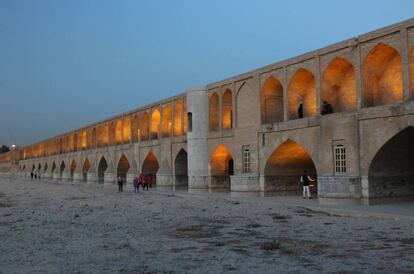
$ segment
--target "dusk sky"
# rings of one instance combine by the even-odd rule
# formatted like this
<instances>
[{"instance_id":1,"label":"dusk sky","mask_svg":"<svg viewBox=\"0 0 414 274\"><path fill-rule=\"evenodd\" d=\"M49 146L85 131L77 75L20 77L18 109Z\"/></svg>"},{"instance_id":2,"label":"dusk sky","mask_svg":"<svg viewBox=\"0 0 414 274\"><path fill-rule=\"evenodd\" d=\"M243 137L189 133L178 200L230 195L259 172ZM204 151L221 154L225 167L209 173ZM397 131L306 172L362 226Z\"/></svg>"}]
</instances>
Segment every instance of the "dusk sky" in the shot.
<instances>
[{"instance_id":1,"label":"dusk sky","mask_svg":"<svg viewBox=\"0 0 414 274\"><path fill-rule=\"evenodd\" d=\"M137 1L42 0L36 1L0 0L0 144L27 145L146 104L186 91L189 86L208 84L347 39L413 17L414 1L349 1L196 1Z\"/></svg>"}]
</instances>

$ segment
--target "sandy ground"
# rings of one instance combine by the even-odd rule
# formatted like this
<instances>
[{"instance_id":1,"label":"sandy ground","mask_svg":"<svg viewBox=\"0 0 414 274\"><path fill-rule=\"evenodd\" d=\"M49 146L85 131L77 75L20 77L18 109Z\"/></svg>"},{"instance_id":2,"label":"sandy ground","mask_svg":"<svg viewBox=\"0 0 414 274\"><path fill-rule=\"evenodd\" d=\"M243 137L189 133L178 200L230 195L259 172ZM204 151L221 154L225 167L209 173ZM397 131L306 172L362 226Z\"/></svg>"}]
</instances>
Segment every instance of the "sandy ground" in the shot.
<instances>
[{"instance_id":1,"label":"sandy ground","mask_svg":"<svg viewBox=\"0 0 414 274\"><path fill-rule=\"evenodd\" d=\"M196 195L165 194L154 190L136 195L130 190L120 193L110 189L71 183L39 182L0 178L0 273L7 273L414 273L414 219L405 218L365 217L349 217L309 209L305 207L272 203L272 198L233 198L220 194Z\"/></svg>"}]
</instances>

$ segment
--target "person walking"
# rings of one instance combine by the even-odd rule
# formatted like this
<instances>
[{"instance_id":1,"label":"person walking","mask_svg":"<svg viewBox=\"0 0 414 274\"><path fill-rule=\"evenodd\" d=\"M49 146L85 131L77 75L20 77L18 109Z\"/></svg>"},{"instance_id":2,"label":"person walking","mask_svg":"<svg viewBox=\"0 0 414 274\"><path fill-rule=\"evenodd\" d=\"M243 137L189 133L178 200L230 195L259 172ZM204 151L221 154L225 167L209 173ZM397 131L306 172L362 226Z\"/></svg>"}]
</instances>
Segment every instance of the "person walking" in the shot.
<instances>
[{"instance_id":1,"label":"person walking","mask_svg":"<svg viewBox=\"0 0 414 274\"><path fill-rule=\"evenodd\" d=\"M306 170L304 170L304 172L300 179L301 182L303 186L303 199L309 198L307 199L312 199L309 188L310 182L314 182L316 180L314 180L308 175Z\"/></svg>"},{"instance_id":2,"label":"person walking","mask_svg":"<svg viewBox=\"0 0 414 274\"><path fill-rule=\"evenodd\" d=\"M149 175L144 175L144 181L143 192L146 188L147 192L149 190L148 185L149 187Z\"/></svg>"},{"instance_id":3,"label":"person walking","mask_svg":"<svg viewBox=\"0 0 414 274\"><path fill-rule=\"evenodd\" d=\"M134 188L134 192L137 193L139 193L139 187L138 180L138 176L136 176L133 181Z\"/></svg>"},{"instance_id":4,"label":"person walking","mask_svg":"<svg viewBox=\"0 0 414 274\"><path fill-rule=\"evenodd\" d=\"M123 192L123 178L120 176L118 176L118 182L119 192Z\"/></svg>"},{"instance_id":5,"label":"person walking","mask_svg":"<svg viewBox=\"0 0 414 274\"><path fill-rule=\"evenodd\" d=\"M30 176L31 176L31 180L33 180L34 175L33 171L31 171Z\"/></svg>"}]
</instances>

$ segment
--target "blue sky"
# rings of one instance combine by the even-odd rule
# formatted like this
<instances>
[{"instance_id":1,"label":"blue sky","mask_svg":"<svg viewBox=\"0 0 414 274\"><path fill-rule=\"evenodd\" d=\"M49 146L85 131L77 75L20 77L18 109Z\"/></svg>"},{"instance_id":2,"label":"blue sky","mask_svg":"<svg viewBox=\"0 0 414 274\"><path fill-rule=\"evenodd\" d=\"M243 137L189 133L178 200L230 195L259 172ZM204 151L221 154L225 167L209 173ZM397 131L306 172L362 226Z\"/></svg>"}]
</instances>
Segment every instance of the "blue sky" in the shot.
<instances>
[{"instance_id":1,"label":"blue sky","mask_svg":"<svg viewBox=\"0 0 414 274\"><path fill-rule=\"evenodd\" d=\"M119 113L183 92L190 86L210 83L248 71L413 17L414 1L353 1L294 1L235 1L231 0L187 1L166 1L150 0L146 1L66 0L0 0L0 144L10 144L26 145Z\"/></svg>"}]
</instances>

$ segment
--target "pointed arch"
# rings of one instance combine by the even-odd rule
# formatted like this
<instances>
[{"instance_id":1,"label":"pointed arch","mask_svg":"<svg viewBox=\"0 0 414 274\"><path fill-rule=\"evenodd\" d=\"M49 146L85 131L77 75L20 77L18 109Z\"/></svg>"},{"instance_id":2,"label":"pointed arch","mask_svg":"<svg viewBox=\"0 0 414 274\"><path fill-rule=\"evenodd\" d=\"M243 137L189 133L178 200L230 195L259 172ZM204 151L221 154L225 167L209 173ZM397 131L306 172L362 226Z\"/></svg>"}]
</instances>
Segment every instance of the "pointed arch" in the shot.
<instances>
[{"instance_id":1,"label":"pointed arch","mask_svg":"<svg viewBox=\"0 0 414 274\"><path fill-rule=\"evenodd\" d=\"M112 121L109 126L109 145L111 146L116 144L116 140L115 135L116 137L115 126L115 121Z\"/></svg>"},{"instance_id":2,"label":"pointed arch","mask_svg":"<svg viewBox=\"0 0 414 274\"><path fill-rule=\"evenodd\" d=\"M37 169L38 172L42 171L41 170L41 163L39 163Z\"/></svg>"},{"instance_id":3,"label":"pointed arch","mask_svg":"<svg viewBox=\"0 0 414 274\"><path fill-rule=\"evenodd\" d=\"M99 184L103 184L104 182L104 176L106 171L108 167L107 161L106 160L104 156L102 156L99 161L98 168L98 182Z\"/></svg>"},{"instance_id":4,"label":"pointed arch","mask_svg":"<svg viewBox=\"0 0 414 274\"><path fill-rule=\"evenodd\" d=\"M151 123L150 138L153 139L157 139L159 138L160 128L160 122L161 116L160 111L156 108L155 107L152 111L151 118Z\"/></svg>"},{"instance_id":5,"label":"pointed arch","mask_svg":"<svg viewBox=\"0 0 414 274\"><path fill-rule=\"evenodd\" d=\"M219 126L219 97L217 93L215 91L211 96L209 102L209 124L210 130L218 130Z\"/></svg>"},{"instance_id":6,"label":"pointed arch","mask_svg":"<svg viewBox=\"0 0 414 274\"><path fill-rule=\"evenodd\" d=\"M229 149L224 145L220 143L215 149L211 155L210 160L210 176L211 184L210 184L212 188L230 188L230 176L234 174L234 161Z\"/></svg>"},{"instance_id":7,"label":"pointed arch","mask_svg":"<svg viewBox=\"0 0 414 274\"><path fill-rule=\"evenodd\" d=\"M356 105L356 79L354 66L350 62L343 58L339 57L335 57L329 64L325 70L322 77L322 101L327 101L332 107L335 112L350 112L355 111Z\"/></svg>"},{"instance_id":8,"label":"pointed arch","mask_svg":"<svg viewBox=\"0 0 414 274\"><path fill-rule=\"evenodd\" d=\"M169 137L171 133L172 125L172 110L168 103L165 105L164 106L162 112L162 127L161 125L162 131L162 136L165 137Z\"/></svg>"},{"instance_id":9,"label":"pointed arch","mask_svg":"<svg viewBox=\"0 0 414 274\"><path fill-rule=\"evenodd\" d=\"M145 158L142 165L142 172L147 175L152 174L150 175L155 175L157 172L159 168L159 164L157 159L155 155L154 155L152 151L150 151Z\"/></svg>"},{"instance_id":10,"label":"pointed arch","mask_svg":"<svg viewBox=\"0 0 414 274\"><path fill-rule=\"evenodd\" d=\"M223 94L222 105L222 118L221 116L222 122L222 128L225 129L229 129L233 127L233 116L232 118L233 111L233 94L231 90L227 88Z\"/></svg>"},{"instance_id":11,"label":"pointed arch","mask_svg":"<svg viewBox=\"0 0 414 274\"><path fill-rule=\"evenodd\" d=\"M290 139L288 139L278 146L272 153L267 160L264 171L264 191L268 192L272 192L278 195L299 195L302 191L302 187L300 183L300 177L306 169L308 175L315 179L317 178L317 173L315 165L309 153L300 145ZM311 186L311 191L315 196L317 193L317 185L316 182L312 188Z\"/></svg>"},{"instance_id":12,"label":"pointed arch","mask_svg":"<svg viewBox=\"0 0 414 274\"><path fill-rule=\"evenodd\" d=\"M130 143L131 141L131 121L129 116L125 116L127 117L124 117L123 132L123 142L126 143Z\"/></svg>"},{"instance_id":13,"label":"pointed arch","mask_svg":"<svg viewBox=\"0 0 414 274\"><path fill-rule=\"evenodd\" d=\"M184 113L183 118L183 134L186 135L187 133L188 128L188 124L187 115L185 115L187 112L187 100L185 96L183 99L183 115Z\"/></svg>"},{"instance_id":14,"label":"pointed arch","mask_svg":"<svg viewBox=\"0 0 414 274\"><path fill-rule=\"evenodd\" d=\"M414 155L414 127L410 126L399 132L386 142L376 153L370 164L368 172L369 196L370 202L377 200L405 198L414 199L414 170L412 162L412 155Z\"/></svg>"},{"instance_id":15,"label":"pointed arch","mask_svg":"<svg viewBox=\"0 0 414 274\"><path fill-rule=\"evenodd\" d=\"M85 128L82 132L81 141L81 145L82 149L86 149L87 147L87 133Z\"/></svg>"},{"instance_id":16,"label":"pointed arch","mask_svg":"<svg viewBox=\"0 0 414 274\"><path fill-rule=\"evenodd\" d=\"M174 165L175 185L176 186L188 186L188 157L187 152L183 149L181 149L178 153L175 158Z\"/></svg>"},{"instance_id":17,"label":"pointed arch","mask_svg":"<svg viewBox=\"0 0 414 274\"><path fill-rule=\"evenodd\" d=\"M53 176L54 171L55 173L56 168L56 164L53 160L51 169L52 175Z\"/></svg>"},{"instance_id":18,"label":"pointed arch","mask_svg":"<svg viewBox=\"0 0 414 274\"><path fill-rule=\"evenodd\" d=\"M122 144L123 140L123 123L122 119L118 119L116 123L116 136L115 134L116 140L116 144L118 145Z\"/></svg>"},{"instance_id":19,"label":"pointed arch","mask_svg":"<svg viewBox=\"0 0 414 274\"><path fill-rule=\"evenodd\" d=\"M48 163L46 161L45 163L43 172L45 173L47 171L48 167Z\"/></svg>"},{"instance_id":20,"label":"pointed arch","mask_svg":"<svg viewBox=\"0 0 414 274\"><path fill-rule=\"evenodd\" d=\"M105 123L102 127L102 146L108 146L109 142L109 127L107 123Z\"/></svg>"},{"instance_id":21,"label":"pointed arch","mask_svg":"<svg viewBox=\"0 0 414 274\"><path fill-rule=\"evenodd\" d=\"M362 67L363 95L363 106L368 107L402 102L403 96L402 66L400 55L396 49L383 43L379 43L369 52L364 61Z\"/></svg>"},{"instance_id":22,"label":"pointed arch","mask_svg":"<svg viewBox=\"0 0 414 274\"><path fill-rule=\"evenodd\" d=\"M300 118L298 112L298 107L300 103L302 103L303 111L303 117L308 117L316 115L316 83L314 75L308 70L301 67L293 76L290 81L288 89L288 111L290 120Z\"/></svg>"},{"instance_id":23,"label":"pointed arch","mask_svg":"<svg viewBox=\"0 0 414 274\"><path fill-rule=\"evenodd\" d=\"M261 103L262 109L261 113L262 119L263 124L269 123L280 122L284 120L284 110L283 87L278 79L271 75L265 82L262 89Z\"/></svg>"},{"instance_id":24,"label":"pointed arch","mask_svg":"<svg viewBox=\"0 0 414 274\"><path fill-rule=\"evenodd\" d=\"M181 135L182 125L182 105L180 101L178 100L176 100L174 104L174 136L179 136Z\"/></svg>"},{"instance_id":25,"label":"pointed arch","mask_svg":"<svg viewBox=\"0 0 414 274\"><path fill-rule=\"evenodd\" d=\"M252 86L250 83L245 80L237 90L236 103L237 101L237 128L244 128L254 126L260 123L260 100L257 100L257 89Z\"/></svg>"},{"instance_id":26,"label":"pointed arch","mask_svg":"<svg viewBox=\"0 0 414 274\"><path fill-rule=\"evenodd\" d=\"M74 177L74 173L77 167L77 164L75 159L73 159L71 163L70 170L70 177L72 181Z\"/></svg>"},{"instance_id":27,"label":"pointed arch","mask_svg":"<svg viewBox=\"0 0 414 274\"><path fill-rule=\"evenodd\" d=\"M119 177L123 178L123 181L126 182L127 174L128 170L130 169L130 165L127 157L126 157L123 153L118 162L117 169L117 178Z\"/></svg>"},{"instance_id":28,"label":"pointed arch","mask_svg":"<svg viewBox=\"0 0 414 274\"><path fill-rule=\"evenodd\" d=\"M142 115L142 121L141 140L143 141L147 141L149 138L149 114L146 110Z\"/></svg>"},{"instance_id":29,"label":"pointed arch","mask_svg":"<svg viewBox=\"0 0 414 274\"><path fill-rule=\"evenodd\" d=\"M59 179L62 179L63 172L65 171L66 165L64 161L65 160L62 160L60 166L59 175Z\"/></svg>"},{"instance_id":30,"label":"pointed arch","mask_svg":"<svg viewBox=\"0 0 414 274\"><path fill-rule=\"evenodd\" d=\"M88 158L86 158L83 164L82 171L83 177L83 181L86 182L87 182L87 174L91 166L90 162Z\"/></svg>"},{"instance_id":31,"label":"pointed arch","mask_svg":"<svg viewBox=\"0 0 414 274\"><path fill-rule=\"evenodd\" d=\"M132 126L132 141L135 142L139 142L140 134L140 125L138 113L136 113L133 115Z\"/></svg>"}]
</instances>

